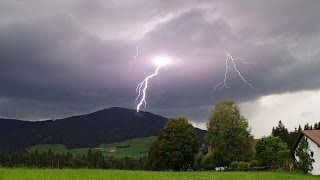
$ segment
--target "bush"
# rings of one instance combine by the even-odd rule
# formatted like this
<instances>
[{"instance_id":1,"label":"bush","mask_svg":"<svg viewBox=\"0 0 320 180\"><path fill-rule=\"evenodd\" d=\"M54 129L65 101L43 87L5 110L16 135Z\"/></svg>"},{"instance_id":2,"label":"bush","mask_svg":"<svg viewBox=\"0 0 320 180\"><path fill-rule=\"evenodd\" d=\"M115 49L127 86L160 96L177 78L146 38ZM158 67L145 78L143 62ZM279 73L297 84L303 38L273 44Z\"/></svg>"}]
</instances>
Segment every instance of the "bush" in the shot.
<instances>
[{"instance_id":1,"label":"bush","mask_svg":"<svg viewBox=\"0 0 320 180\"><path fill-rule=\"evenodd\" d=\"M260 165L259 161L257 160L253 160L249 162L249 167L259 167Z\"/></svg>"},{"instance_id":2,"label":"bush","mask_svg":"<svg viewBox=\"0 0 320 180\"><path fill-rule=\"evenodd\" d=\"M248 168L249 164L249 163L244 161L240 161L239 163L238 161L238 169L243 169Z\"/></svg>"},{"instance_id":3,"label":"bush","mask_svg":"<svg viewBox=\"0 0 320 180\"><path fill-rule=\"evenodd\" d=\"M230 167L233 169L245 169L249 167L249 163L244 161L232 161L234 162L230 163Z\"/></svg>"},{"instance_id":4,"label":"bush","mask_svg":"<svg viewBox=\"0 0 320 180\"><path fill-rule=\"evenodd\" d=\"M264 137L259 140L256 145L256 155L257 157L260 161L262 165L266 166L277 167L281 167L281 166L285 161L289 160L288 157L290 158L290 152L286 143L282 142L282 141L279 137L267 136L269 137Z\"/></svg>"},{"instance_id":5,"label":"bush","mask_svg":"<svg viewBox=\"0 0 320 180\"><path fill-rule=\"evenodd\" d=\"M239 165L239 162L238 161L235 161L231 162L229 166L233 169L237 169Z\"/></svg>"},{"instance_id":6,"label":"bush","mask_svg":"<svg viewBox=\"0 0 320 180\"><path fill-rule=\"evenodd\" d=\"M212 153L208 153L202 158L201 163L201 167L206 170L213 170L216 165L215 160L214 162L214 157Z\"/></svg>"},{"instance_id":7,"label":"bush","mask_svg":"<svg viewBox=\"0 0 320 180\"><path fill-rule=\"evenodd\" d=\"M292 158L289 150L283 150L278 152L277 164L279 168L286 169L286 168L288 165L289 164L294 162Z\"/></svg>"}]
</instances>

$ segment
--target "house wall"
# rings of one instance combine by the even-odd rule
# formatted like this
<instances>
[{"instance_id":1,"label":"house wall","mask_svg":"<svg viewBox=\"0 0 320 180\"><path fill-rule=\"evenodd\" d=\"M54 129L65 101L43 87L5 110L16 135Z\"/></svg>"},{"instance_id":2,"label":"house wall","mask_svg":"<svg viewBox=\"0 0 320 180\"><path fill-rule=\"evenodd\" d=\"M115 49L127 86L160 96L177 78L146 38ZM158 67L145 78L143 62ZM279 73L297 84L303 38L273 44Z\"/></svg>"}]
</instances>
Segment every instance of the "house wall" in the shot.
<instances>
[{"instance_id":1,"label":"house wall","mask_svg":"<svg viewBox=\"0 0 320 180\"><path fill-rule=\"evenodd\" d=\"M314 153L313 158L316 161L313 164L313 169L310 173L313 175L320 175L320 147L318 147L318 145L308 138L307 139L309 145L309 149Z\"/></svg>"}]
</instances>

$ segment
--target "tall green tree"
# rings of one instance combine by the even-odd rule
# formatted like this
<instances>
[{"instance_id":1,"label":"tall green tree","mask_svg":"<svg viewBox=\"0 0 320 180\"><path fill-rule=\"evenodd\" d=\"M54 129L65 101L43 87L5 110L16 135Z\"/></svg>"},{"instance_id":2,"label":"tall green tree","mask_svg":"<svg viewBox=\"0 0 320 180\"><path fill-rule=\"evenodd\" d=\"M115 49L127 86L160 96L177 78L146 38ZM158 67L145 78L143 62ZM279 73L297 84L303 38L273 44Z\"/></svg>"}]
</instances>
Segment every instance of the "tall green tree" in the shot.
<instances>
[{"instance_id":1,"label":"tall green tree","mask_svg":"<svg viewBox=\"0 0 320 180\"><path fill-rule=\"evenodd\" d=\"M156 170L182 170L186 169L190 166L193 166L195 154L198 152L198 146L196 134L192 125L186 119L182 118L176 119L168 119L164 127L160 132L158 137L152 144L149 151L148 162L151 169Z\"/></svg>"},{"instance_id":2,"label":"tall green tree","mask_svg":"<svg viewBox=\"0 0 320 180\"><path fill-rule=\"evenodd\" d=\"M280 168L284 166L286 163L290 163L292 160L291 155L290 157L290 152L286 143L282 141L279 137L269 136L268 137L264 137L259 140L256 145L256 155L257 157L264 166L280 167Z\"/></svg>"},{"instance_id":3,"label":"tall green tree","mask_svg":"<svg viewBox=\"0 0 320 180\"><path fill-rule=\"evenodd\" d=\"M233 161L247 161L252 157L253 153L251 142L252 138L248 124L248 121L240 113L240 109L238 105L232 100L224 100L216 103L212 112L209 118L209 122L207 126L208 132L207 140L211 144L212 148L213 155L218 166L225 166L229 165Z\"/></svg>"}]
</instances>

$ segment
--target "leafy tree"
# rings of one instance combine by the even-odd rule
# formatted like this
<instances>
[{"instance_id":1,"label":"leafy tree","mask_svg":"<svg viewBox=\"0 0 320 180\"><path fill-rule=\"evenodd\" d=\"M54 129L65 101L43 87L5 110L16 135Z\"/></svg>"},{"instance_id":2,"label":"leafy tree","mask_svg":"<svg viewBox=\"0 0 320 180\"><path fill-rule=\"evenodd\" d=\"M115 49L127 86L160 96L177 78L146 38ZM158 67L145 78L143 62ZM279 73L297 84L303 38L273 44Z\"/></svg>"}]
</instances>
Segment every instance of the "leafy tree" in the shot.
<instances>
[{"instance_id":1,"label":"leafy tree","mask_svg":"<svg viewBox=\"0 0 320 180\"><path fill-rule=\"evenodd\" d=\"M163 129L161 130L159 135L155 142L152 143L149 153L149 164L151 169L156 170L178 170L187 169L188 167L193 165L195 155L198 151L198 146L196 134L193 127L186 119L182 118L176 119L168 119Z\"/></svg>"},{"instance_id":2,"label":"leafy tree","mask_svg":"<svg viewBox=\"0 0 320 180\"><path fill-rule=\"evenodd\" d=\"M262 164L266 166L281 167L288 163L292 161L289 150L287 144L282 141L279 137L269 136L268 137L264 137L259 140L256 145L256 154L257 158L259 158Z\"/></svg>"},{"instance_id":3,"label":"leafy tree","mask_svg":"<svg viewBox=\"0 0 320 180\"><path fill-rule=\"evenodd\" d=\"M151 145L149 150L148 157L148 167L152 170L158 170L162 169L164 165L163 166L163 162L159 159L160 157L160 144L159 140L155 140Z\"/></svg>"},{"instance_id":4,"label":"leafy tree","mask_svg":"<svg viewBox=\"0 0 320 180\"><path fill-rule=\"evenodd\" d=\"M296 165L298 169L306 173L307 173L313 169L313 167L312 165L314 161L313 157L313 153L314 152L310 151L308 143L305 137L303 137L300 141L300 142L296 150L295 154L297 157Z\"/></svg>"},{"instance_id":5,"label":"leafy tree","mask_svg":"<svg viewBox=\"0 0 320 180\"><path fill-rule=\"evenodd\" d=\"M230 100L225 100L216 103L212 112L209 118L209 122L207 126L208 132L207 140L211 144L213 153L218 166L225 166L229 165L233 161L247 161L252 158L253 152L251 142L252 138L248 124L248 122L240 113L240 108L234 101Z\"/></svg>"}]
</instances>

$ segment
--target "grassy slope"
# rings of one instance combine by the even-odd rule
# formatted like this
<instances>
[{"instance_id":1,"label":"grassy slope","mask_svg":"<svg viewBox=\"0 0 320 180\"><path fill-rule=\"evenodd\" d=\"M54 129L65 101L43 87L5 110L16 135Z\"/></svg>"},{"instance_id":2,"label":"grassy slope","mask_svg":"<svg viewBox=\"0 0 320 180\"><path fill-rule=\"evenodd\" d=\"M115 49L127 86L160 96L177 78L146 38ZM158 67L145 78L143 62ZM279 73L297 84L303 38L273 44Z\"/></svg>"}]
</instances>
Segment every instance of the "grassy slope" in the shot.
<instances>
[{"instance_id":1,"label":"grassy slope","mask_svg":"<svg viewBox=\"0 0 320 180\"><path fill-rule=\"evenodd\" d=\"M51 180L72 179L83 180L116 179L136 179L140 180L155 179L163 180L168 179L212 179L216 180L220 179L241 180L257 180L255 179L264 180L275 179L280 180L295 179L300 180L311 179L319 179L319 177L308 175L292 173L282 172L159 172L137 171L104 170L90 170L86 169L70 170L71 169L63 170L35 169L0 169L0 180L33 180L42 179Z\"/></svg>"},{"instance_id":2,"label":"grassy slope","mask_svg":"<svg viewBox=\"0 0 320 180\"><path fill-rule=\"evenodd\" d=\"M36 145L26 149L28 150L26 151L35 151L36 149L40 152L44 151L48 151L50 149L52 152L57 153L67 153L68 151L67 147L65 145L57 144L43 144L39 145Z\"/></svg>"},{"instance_id":3,"label":"grassy slope","mask_svg":"<svg viewBox=\"0 0 320 180\"><path fill-rule=\"evenodd\" d=\"M106 156L122 157L127 156L133 157L146 156L151 143L155 138L153 135L152 137L138 138L121 142L118 142L110 144L102 144L97 147L102 148L107 148L119 146L124 146L129 144L130 142L130 147L128 148L119 148L118 147L117 152L111 153L103 152L103 155ZM65 145L53 144L54 145L49 144L45 144L43 145L38 145L28 148L28 151L33 151L37 149L39 151L48 151L50 148L52 152L61 153L66 153L69 151L73 154L84 155L82 154L87 154L89 148L82 148L72 149L68 150ZM141 153L139 152L144 152L145 153Z\"/></svg>"},{"instance_id":4,"label":"grassy slope","mask_svg":"<svg viewBox=\"0 0 320 180\"><path fill-rule=\"evenodd\" d=\"M124 146L130 144L130 147L128 148L119 148L118 147L117 152L111 153L104 152L103 154L106 156L124 157L125 156L135 157L142 156L147 156L149 148L153 140L155 140L155 138L153 135L152 137L140 138L135 139L117 143L107 144L102 144L99 146L97 147L102 148L108 148L118 146Z\"/></svg>"}]
</instances>

